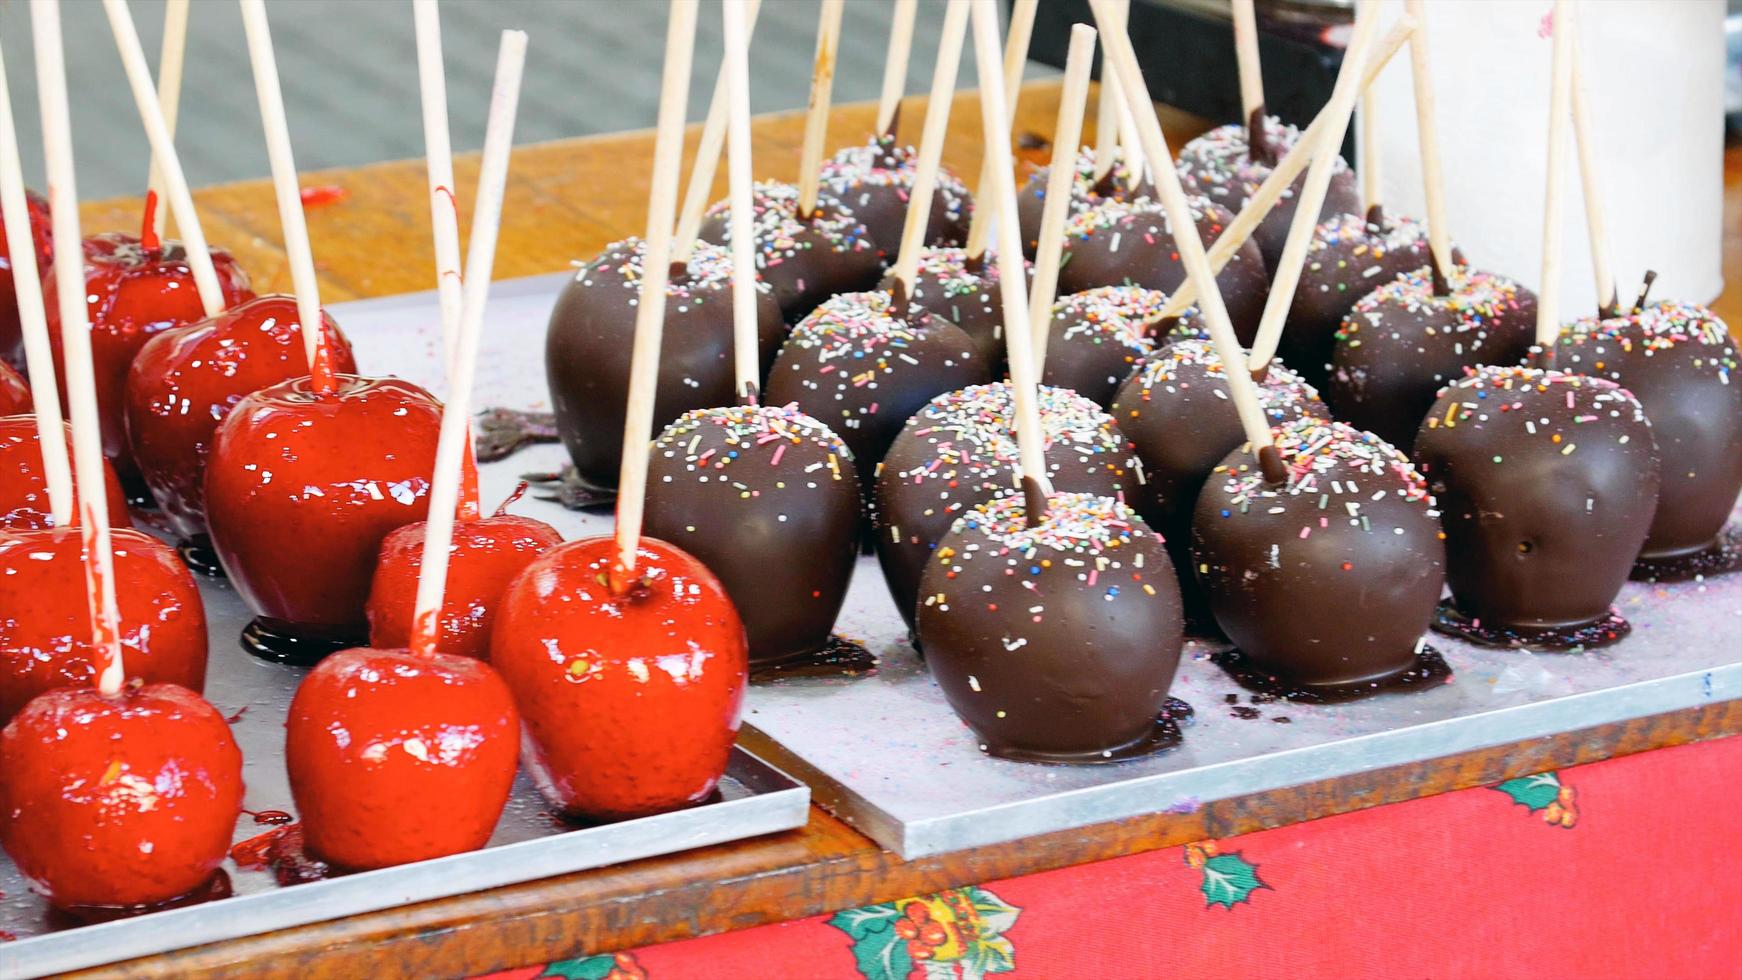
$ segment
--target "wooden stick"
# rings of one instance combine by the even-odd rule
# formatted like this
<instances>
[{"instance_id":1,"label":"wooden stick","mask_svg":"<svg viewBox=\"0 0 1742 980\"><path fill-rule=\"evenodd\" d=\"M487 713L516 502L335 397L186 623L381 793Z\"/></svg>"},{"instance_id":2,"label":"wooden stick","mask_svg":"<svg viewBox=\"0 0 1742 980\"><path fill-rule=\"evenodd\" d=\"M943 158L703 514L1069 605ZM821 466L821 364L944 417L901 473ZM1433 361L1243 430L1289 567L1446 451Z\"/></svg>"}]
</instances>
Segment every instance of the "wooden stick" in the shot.
<instances>
[{"instance_id":1,"label":"wooden stick","mask_svg":"<svg viewBox=\"0 0 1742 980\"><path fill-rule=\"evenodd\" d=\"M1007 108L1005 128L1008 143L1008 130L1013 126L1021 87L1022 72L1027 60L1039 0L1014 0L1011 12L1011 18L1003 52L1003 82ZM985 254L989 215L976 208L970 222L965 251L970 260L977 260ZM990 162L988 158L983 163L975 189L976 196L981 189L990 186Z\"/></svg>"},{"instance_id":2,"label":"wooden stick","mask_svg":"<svg viewBox=\"0 0 1742 980\"><path fill-rule=\"evenodd\" d=\"M422 655L436 654L452 536L470 439L470 412L484 312L491 281L527 41L525 32L502 31L479 177L461 315L451 365L451 385L444 405L429 501L413 622L412 650Z\"/></svg>"},{"instance_id":3,"label":"wooden stick","mask_svg":"<svg viewBox=\"0 0 1742 980\"><path fill-rule=\"evenodd\" d=\"M1301 135L1243 207L1241 211L1210 247L1208 254L1213 272L1219 273L1247 241L1295 179L1308 167L1314 148L1329 127L1330 117L1323 110ZM1413 18L1400 18L1377 46L1363 77L1363 87L1369 86L1413 34ZM1195 286L1188 280L1182 283L1157 315L1157 319L1178 316L1196 301Z\"/></svg>"},{"instance_id":4,"label":"wooden stick","mask_svg":"<svg viewBox=\"0 0 1742 980\"><path fill-rule=\"evenodd\" d=\"M1265 104L1265 100L1257 33L1254 0L1232 0L1233 22L1242 105L1242 120L1248 119Z\"/></svg>"},{"instance_id":5,"label":"wooden stick","mask_svg":"<svg viewBox=\"0 0 1742 980\"><path fill-rule=\"evenodd\" d=\"M13 257L13 282L25 349L51 519L55 527L73 526L73 485L55 370L29 209L22 173L17 135L3 55L0 55L0 218L4 223L8 254Z\"/></svg>"},{"instance_id":6,"label":"wooden stick","mask_svg":"<svg viewBox=\"0 0 1742 980\"><path fill-rule=\"evenodd\" d=\"M1252 451L1256 455L1266 479L1280 483L1288 474L1274 446L1273 437L1250 373L1240 369L1245 361L1174 166L1163 164L1150 167L1160 199L1165 207L1185 272L1195 284L1204 321L1223 364L1230 393ZM1103 26L1102 46L1118 75L1122 89L1140 105L1151 101L1128 36L1119 31L1109 32L1104 28L1116 15L1111 0L1089 0L1097 21ZM1169 162L1172 158L1159 122L1153 113L1142 113L1138 121L1146 159Z\"/></svg>"},{"instance_id":7,"label":"wooden stick","mask_svg":"<svg viewBox=\"0 0 1742 980\"><path fill-rule=\"evenodd\" d=\"M959 64L966 34L969 10L966 0L950 0L941 29L939 45L903 231L893 275L901 284L904 298L912 298L925 241L952 101L959 73Z\"/></svg>"},{"instance_id":8,"label":"wooden stick","mask_svg":"<svg viewBox=\"0 0 1742 980\"><path fill-rule=\"evenodd\" d=\"M1454 267L1451 239L1446 217L1444 182L1437 137L1437 119L1429 56L1426 12L1421 0L1407 0L1407 13L1415 20L1415 29L1410 41L1413 92L1416 105L1417 127L1424 187L1430 248L1436 265L1445 274Z\"/></svg>"},{"instance_id":9,"label":"wooden stick","mask_svg":"<svg viewBox=\"0 0 1742 980\"><path fill-rule=\"evenodd\" d=\"M104 0L104 8L113 31L119 54L152 150L154 165L164 183L170 206L174 209L191 271L206 317L215 316L225 308L224 296L195 207L157 92L153 87L143 49L125 0Z\"/></svg>"},{"instance_id":10,"label":"wooden stick","mask_svg":"<svg viewBox=\"0 0 1742 980\"><path fill-rule=\"evenodd\" d=\"M1379 99L1376 87L1363 84L1357 112L1357 154L1362 195L1362 216L1371 214L1374 208L1382 204L1382 167L1378 134L1379 114ZM1378 0L1357 0L1357 16L1376 17L1380 16Z\"/></svg>"},{"instance_id":11,"label":"wooden stick","mask_svg":"<svg viewBox=\"0 0 1742 980\"><path fill-rule=\"evenodd\" d=\"M166 0L156 92L169 134L173 140L177 121L186 45L190 0ZM159 160L154 151L148 176L148 193L155 192L160 200L165 199L165 186ZM155 233L160 239L168 235L168 210L159 208L153 215Z\"/></svg>"},{"instance_id":12,"label":"wooden stick","mask_svg":"<svg viewBox=\"0 0 1742 980\"><path fill-rule=\"evenodd\" d=\"M670 254L698 0L672 0L655 142L647 230L642 253L643 270L640 284L619 485L615 535L623 573L634 573L643 518L660 345L664 323ZM627 578L617 584L627 588Z\"/></svg>"},{"instance_id":13,"label":"wooden stick","mask_svg":"<svg viewBox=\"0 0 1742 980\"><path fill-rule=\"evenodd\" d=\"M1029 302L1029 318L1033 332L1033 359L1036 378L1043 377L1064 238L1064 233L1075 176L1075 160L1085 114L1089 80L1096 47L1096 30L1085 24L1073 25L1067 54L1059 113L1053 138L1051 165L1044 191L1042 219L1038 234L1032 291Z\"/></svg>"},{"instance_id":14,"label":"wooden stick","mask_svg":"<svg viewBox=\"0 0 1742 980\"><path fill-rule=\"evenodd\" d=\"M1578 37L1570 39L1572 64L1571 88L1573 124L1587 223L1587 229L1599 315L1610 316L1619 310L1618 290L1612 270L1605 208L1601 191L1595 143L1594 125L1582 70L1580 45Z\"/></svg>"},{"instance_id":15,"label":"wooden stick","mask_svg":"<svg viewBox=\"0 0 1742 980\"><path fill-rule=\"evenodd\" d=\"M1016 193L1004 80L993 67L998 49L996 0L973 0L972 14L984 142L989 162L987 192L979 198L980 209L997 213L998 257L1001 281L1011 287L1000 290L1013 396L1023 486L1027 499L1027 522L1032 528L1044 518L1051 489L1044 460L1044 435L1038 407L1038 373L1031 347L1032 332L1022 290L1016 286L1024 281L1021 234L1016 217Z\"/></svg>"},{"instance_id":16,"label":"wooden stick","mask_svg":"<svg viewBox=\"0 0 1742 980\"><path fill-rule=\"evenodd\" d=\"M119 694L124 678L103 454L88 320L80 224L59 10L57 0L32 0L31 8L47 182L55 240L61 244L54 257L63 356L73 435L73 458L88 603L93 629L92 644L97 666L97 687L105 697Z\"/></svg>"},{"instance_id":17,"label":"wooden stick","mask_svg":"<svg viewBox=\"0 0 1742 980\"><path fill-rule=\"evenodd\" d=\"M673 256L674 264L687 264L698 242L698 233L711 197L717 168L726 142L727 112L725 69L723 64L717 76L707 117L703 126L675 233ZM746 47L753 36L761 0L746 0Z\"/></svg>"},{"instance_id":18,"label":"wooden stick","mask_svg":"<svg viewBox=\"0 0 1742 980\"><path fill-rule=\"evenodd\" d=\"M453 168L440 16L436 0L413 0L413 9L433 240L444 355L451 379L456 348L463 293L455 182Z\"/></svg>"},{"instance_id":19,"label":"wooden stick","mask_svg":"<svg viewBox=\"0 0 1742 980\"><path fill-rule=\"evenodd\" d=\"M1359 17L1325 112L1330 113L1330 127L1320 134L1273 279L1247 366L1253 373L1261 375L1275 353L1324 204L1337 156L1361 90L1360 79L1369 56L1378 21L1376 13Z\"/></svg>"},{"instance_id":20,"label":"wooden stick","mask_svg":"<svg viewBox=\"0 0 1742 980\"><path fill-rule=\"evenodd\" d=\"M760 370L754 220L752 193L753 178L745 0L725 0L722 6L724 45L723 68L728 108L729 191L733 274L733 328L735 392L752 405L757 402Z\"/></svg>"},{"instance_id":21,"label":"wooden stick","mask_svg":"<svg viewBox=\"0 0 1742 980\"><path fill-rule=\"evenodd\" d=\"M306 223L267 15L262 0L239 0L259 102L278 207L306 353L311 370L311 385L317 393L327 393L333 386L330 362L323 349L322 313L318 283Z\"/></svg>"},{"instance_id":22,"label":"wooden stick","mask_svg":"<svg viewBox=\"0 0 1742 980\"><path fill-rule=\"evenodd\" d=\"M1562 206L1562 185L1568 124L1571 116L1572 46L1574 23L1573 5L1565 0L1553 0L1553 38L1548 129L1547 165L1544 212L1542 273L1538 293L1538 308L1535 336L1536 344L1544 351L1551 351L1560 331L1559 321Z\"/></svg>"},{"instance_id":23,"label":"wooden stick","mask_svg":"<svg viewBox=\"0 0 1742 980\"><path fill-rule=\"evenodd\" d=\"M893 138L897 112L906 87L906 79L917 8L917 0L896 0L895 4L874 133Z\"/></svg>"},{"instance_id":24,"label":"wooden stick","mask_svg":"<svg viewBox=\"0 0 1742 980\"><path fill-rule=\"evenodd\" d=\"M800 162L798 216L807 221L815 211L820 191L820 173L823 160L833 81L837 61L844 0L822 0L812 78Z\"/></svg>"}]
</instances>

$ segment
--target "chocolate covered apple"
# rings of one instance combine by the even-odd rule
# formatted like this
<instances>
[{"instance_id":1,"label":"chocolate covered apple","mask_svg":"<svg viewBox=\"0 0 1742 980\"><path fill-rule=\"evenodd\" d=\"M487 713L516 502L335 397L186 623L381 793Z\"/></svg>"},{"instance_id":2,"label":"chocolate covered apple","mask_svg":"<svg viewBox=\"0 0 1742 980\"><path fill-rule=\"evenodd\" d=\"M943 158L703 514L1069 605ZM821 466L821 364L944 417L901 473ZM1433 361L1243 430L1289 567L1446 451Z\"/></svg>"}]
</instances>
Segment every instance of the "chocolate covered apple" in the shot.
<instances>
[{"instance_id":1,"label":"chocolate covered apple","mask_svg":"<svg viewBox=\"0 0 1742 980\"><path fill-rule=\"evenodd\" d=\"M791 404L831 428L849 447L867 492L885 453L907 419L937 395L990 380L988 367L976 353L975 344L962 330L910 305L901 311L887 292L841 294L826 301L792 331L769 373L766 401L771 404Z\"/></svg>"},{"instance_id":2,"label":"chocolate covered apple","mask_svg":"<svg viewBox=\"0 0 1742 980\"><path fill-rule=\"evenodd\" d=\"M478 849L489 840L512 788L520 727L513 699L500 677L475 658L447 653L415 654L407 649L345 649L321 661L298 687L286 720L286 763L307 846L314 854L344 869L361 870L392 866Z\"/></svg>"},{"instance_id":3,"label":"chocolate covered apple","mask_svg":"<svg viewBox=\"0 0 1742 980\"><path fill-rule=\"evenodd\" d=\"M974 341L976 351L995 375L1001 373L1004 360L1000 271L994 256L988 254L970 263L965 249L953 247L928 247L921 252L912 291L907 297L910 303L936 319L959 327ZM878 290L890 291L896 279L892 272L879 283Z\"/></svg>"},{"instance_id":4,"label":"chocolate covered apple","mask_svg":"<svg viewBox=\"0 0 1742 980\"><path fill-rule=\"evenodd\" d=\"M1661 465L1652 427L1638 399L1610 380L1532 368L1487 366L1444 388L1418 434L1414 457L1440 507L1445 536L1451 604L1441 622L1452 633L1483 644L1541 649L1590 648L1623 639L1631 628L1611 606L1634 564L1657 507Z\"/></svg>"},{"instance_id":5,"label":"chocolate covered apple","mask_svg":"<svg viewBox=\"0 0 1742 980\"><path fill-rule=\"evenodd\" d=\"M1653 523L1640 553L1639 577L1669 581L1730 571L1742 564L1742 542L1724 528L1742 487L1742 383L1738 383L1738 350L1723 321L1707 308L1684 302L1662 302L1618 317L1581 319L1563 328L1553 350L1553 366L1613 381L1637 396L1650 420L1655 441L1662 458L1662 485Z\"/></svg>"},{"instance_id":6,"label":"chocolate covered apple","mask_svg":"<svg viewBox=\"0 0 1742 980\"><path fill-rule=\"evenodd\" d=\"M1082 147L1077 154L1067 214L1074 217L1108 199L1127 201L1154 196L1154 189L1146 175L1133 191L1131 185L1131 172L1122 152L1115 148L1110 168L1098 181L1095 176L1096 152L1093 147ZM1047 187L1051 167L1039 167L1030 175L1018 194L1018 210L1025 255L1032 260L1037 247Z\"/></svg>"},{"instance_id":7,"label":"chocolate covered apple","mask_svg":"<svg viewBox=\"0 0 1742 980\"><path fill-rule=\"evenodd\" d=\"M686 414L663 431L652 448L644 530L651 537L675 543L716 575L744 624L751 662L759 666L785 662L817 653L827 646L859 552L861 489L851 450L832 430L789 404L700 410Z\"/></svg>"},{"instance_id":8,"label":"chocolate covered apple","mask_svg":"<svg viewBox=\"0 0 1742 980\"><path fill-rule=\"evenodd\" d=\"M153 335L204 319L206 315L182 243L116 233L102 233L84 239L85 285L105 452L125 486L134 487L140 479L128 444L123 411L127 374L134 357ZM226 308L253 297L247 277L229 254L215 248L211 253ZM64 372L56 292L52 279L44 282L50 336L59 372Z\"/></svg>"},{"instance_id":9,"label":"chocolate covered apple","mask_svg":"<svg viewBox=\"0 0 1742 980\"><path fill-rule=\"evenodd\" d=\"M1445 551L1433 498L1420 474L1401 453L1377 437L1340 423L1308 417L1277 430L1275 447L1288 472L1285 481L1268 482L1245 447L1232 451L1207 482L1196 503L1192 533L1193 563L1215 619L1247 663L1295 691L1324 695L1372 691L1418 669L1423 638L1445 583Z\"/></svg>"},{"instance_id":10,"label":"chocolate covered apple","mask_svg":"<svg viewBox=\"0 0 1742 980\"><path fill-rule=\"evenodd\" d=\"M891 260L902 235L916 168L917 152L913 147L899 144L892 135L872 136L867 143L845 147L822 165L820 173L820 194L863 223L867 235L886 259ZM931 200L925 243L940 247L961 246L966 240L973 199L960 179L946 170L940 170Z\"/></svg>"},{"instance_id":11,"label":"chocolate covered apple","mask_svg":"<svg viewBox=\"0 0 1742 980\"><path fill-rule=\"evenodd\" d=\"M54 525L43 467L42 451L35 416L0 417L0 528L12 531L48 529ZM132 527L124 493L111 468L105 463L109 522L116 527ZM71 426L65 426L68 446L71 442ZM76 487L73 498L76 506Z\"/></svg>"},{"instance_id":12,"label":"chocolate covered apple","mask_svg":"<svg viewBox=\"0 0 1742 980\"><path fill-rule=\"evenodd\" d=\"M273 294L243 301L215 317L158 333L145 342L127 371L124 392L124 413L132 460L173 531L186 542L205 540L204 473L217 427L241 400L254 392L310 373L295 298ZM322 331L333 371L353 374L357 368L349 345L332 319L323 315Z\"/></svg>"},{"instance_id":13,"label":"chocolate covered apple","mask_svg":"<svg viewBox=\"0 0 1742 980\"><path fill-rule=\"evenodd\" d=\"M757 268L762 280L768 283L787 323L797 323L831 295L871 289L883 272L880 250L861 219L842 201L821 201L810 215L799 214L800 192L796 186L777 182L756 182L754 192ZM731 239L727 202L721 201L709 208L698 237L707 242L729 246Z\"/></svg>"},{"instance_id":14,"label":"chocolate covered apple","mask_svg":"<svg viewBox=\"0 0 1742 980\"><path fill-rule=\"evenodd\" d=\"M228 853L243 798L242 755L223 716L195 693L171 683L132 684L110 697L79 681L81 685L48 692L11 717L0 737L0 843L25 877L56 907L89 912L142 911L194 892L208 883Z\"/></svg>"},{"instance_id":15,"label":"chocolate covered apple","mask_svg":"<svg viewBox=\"0 0 1742 980\"><path fill-rule=\"evenodd\" d=\"M1169 339L1157 335L1164 322L1161 314L1169 299L1165 293L1133 286L1106 286L1062 297L1053 305L1048 347L1042 383L1076 391L1102 407L1108 406L1122 383ZM1197 310L1189 307L1182 316L1170 322L1169 329L1197 330Z\"/></svg>"},{"instance_id":16,"label":"chocolate covered apple","mask_svg":"<svg viewBox=\"0 0 1742 980\"><path fill-rule=\"evenodd\" d=\"M595 487L614 487L618 481L631 350L644 244L637 238L611 244L597 259L581 268L564 288L551 315L546 340L546 371L559 433L580 478ZM681 274L670 278L653 424L660 427L693 409L732 404L732 267L729 249L711 245L697 246ZM760 288L757 301L758 329L765 372L785 330L779 309L767 287Z\"/></svg>"},{"instance_id":17,"label":"chocolate covered apple","mask_svg":"<svg viewBox=\"0 0 1742 980\"><path fill-rule=\"evenodd\" d=\"M361 642L367 634L366 601L381 543L393 529L425 518L441 407L425 390L402 380L337 375L331 390L319 390L308 376L253 392L240 400L214 433L205 476L205 504L212 545L231 581L257 617L244 632L244 646L258 656L309 663L332 651Z\"/></svg>"},{"instance_id":18,"label":"chocolate covered apple","mask_svg":"<svg viewBox=\"0 0 1742 980\"><path fill-rule=\"evenodd\" d=\"M100 651L92 643L92 617L88 606L81 534L77 527L0 534L0 607L9 611L0 621L0 721L12 717L34 697L52 689L91 685L97 676ZM195 582L172 548L145 534L124 528L112 529L115 580L120 614L120 643L126 676L155 684L172 684L198 692L204 689L208 651L205 613Z\"/></svg>"},{"instance_id":19,"label":"chocolate covered apple","mask_svg":"<svg viewBox=\"0 0 1742 980\"><path fill-rule=\"evenodd\" d=\"M1135 513L1112 498L1088 494L1054 493L1039 524L1030 521L1022 493L1010 493L972 510L940 541L921 578L916 626L932 673L951 706L980 739L982 750L997 757L1050 762L1098 762L1128 758L1162 747L1164 706L1182 649L1181 608L1174 572L1163 544Z\"/></svg>"},{"instance_id":20,"label":"chocolate covered apple","mask_svg":"<svg viewBox=\"0 0 1742 980\"><path fill-rule=\"evenodd\" d=\"M542 555L514 580L504 597L492 641L491 663L510 687L525 723L526 765L543 793L565 816L596 820L621 819L666 811L706 801L723 773L736 737L747 676L745 628L717 578L701 563L664 541L642 538L633 573L621 568L616 543L607 536L568 542Z\"/></svg>"}]
</instances>

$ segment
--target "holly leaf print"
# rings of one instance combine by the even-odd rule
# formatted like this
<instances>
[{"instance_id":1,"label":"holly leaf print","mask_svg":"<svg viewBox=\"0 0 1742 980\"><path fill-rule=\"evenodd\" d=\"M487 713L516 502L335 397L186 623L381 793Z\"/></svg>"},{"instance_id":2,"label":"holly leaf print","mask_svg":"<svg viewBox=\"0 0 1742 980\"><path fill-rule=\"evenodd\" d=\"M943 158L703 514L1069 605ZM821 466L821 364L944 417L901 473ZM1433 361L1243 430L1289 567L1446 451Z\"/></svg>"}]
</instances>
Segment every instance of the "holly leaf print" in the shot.
<instances>
[{"instance_id":1,"label":"holly leaf print","mask_svg":"<svg viewBox=\"0 0 1742 980\"><path fill-rule=\"evenodd\" d=\"M852 941L852 949L857 968L865 980L905 980L912 971L913 963L905 941L896 933L894 925L903 916L895 902L843 910L830 917L827 923L847 934Z\"/></svg>"},{"instance_id":2,"label":"holly leaf print","mask_svg":"<svg viewBox=\"0 0 1742 980\"><path fill-rule=\"evenodd\" d=\"M1256 873L1256 866L1243 858L1239 852L1208 857L1201 868L1203 878L1201 890L1206 899L1206 906L1219 905L1231 909L1235 904L1248 901L1252 891L1269 886L1260 880Z\"/></svg>"},{"instance_id":3,"label":"holly leaf print","mask_svg":"<svg viewBox=\"0 0 1742 980\"><path fill-rule=\"evenodd\" d=\"M596 955L549 963L537 980L604 980L616 966L615 957L608 955Z\"/></svg>"},{"instance_id":4,"label":"holly leaf print","mask_svg":"<svg viewBox=\"0 0 1742 980\"><path fill-rule=\"evenodd\" d=\"M1491 788L1508 795L1516 803L1524 806L1534 813L1556 802L1560 794L1561 784L1556 772L1551 771L1530 776L1508 780Z\"/></svg>"}]
</instances>

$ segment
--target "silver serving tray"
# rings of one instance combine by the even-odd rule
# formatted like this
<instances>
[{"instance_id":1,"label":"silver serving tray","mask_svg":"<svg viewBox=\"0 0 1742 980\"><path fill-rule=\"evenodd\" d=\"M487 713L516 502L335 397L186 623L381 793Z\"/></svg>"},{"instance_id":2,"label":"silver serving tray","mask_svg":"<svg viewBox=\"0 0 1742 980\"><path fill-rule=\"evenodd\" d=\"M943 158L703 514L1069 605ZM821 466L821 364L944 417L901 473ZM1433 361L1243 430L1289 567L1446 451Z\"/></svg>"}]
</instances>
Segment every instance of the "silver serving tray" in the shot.
<instances>
[{"instance_id":1,"label":"silver serving tray","mask_svg":"<svg viewBox=\"0 0 1742 980\"><path fill-rule=\"evenodd\" d=\"M559 822L522 772L496 831L484 850L414 864L280 887L271 870L245 871L226 860L232 896L100 924L70 926L50 912L7 857L0 853L0 929L15 938L0 944L0 979L51 974L654 856L802 827L809 817L809 788L746 750L735 748L716 802L673 813L574 830ZM232 728L245 754L246 809L295 811L283 764L283 724L290 699L305 670L256 660L239 649L236 637L252 616L226 582L201 581L212 646L205 696L225 715L240 713ZM433 294L338 305L331 311L352 335L360 363L370 369L392 366L399 375L434 386ZM557 280L546 277L504 285L491 312L516 312L529 334L536 375L486 369L481 395L482 404L521 403L533 391L542 398L542 330ZM488 470L483 489L491 506L512 489L525 454ZM527 501L515 509L550 519L570 538L595 530L554 505ZM243 815L234 839L238 842L275 829ZM523 351L519 345L499 360L516 362Z\"/></svg>"}]
</instances>

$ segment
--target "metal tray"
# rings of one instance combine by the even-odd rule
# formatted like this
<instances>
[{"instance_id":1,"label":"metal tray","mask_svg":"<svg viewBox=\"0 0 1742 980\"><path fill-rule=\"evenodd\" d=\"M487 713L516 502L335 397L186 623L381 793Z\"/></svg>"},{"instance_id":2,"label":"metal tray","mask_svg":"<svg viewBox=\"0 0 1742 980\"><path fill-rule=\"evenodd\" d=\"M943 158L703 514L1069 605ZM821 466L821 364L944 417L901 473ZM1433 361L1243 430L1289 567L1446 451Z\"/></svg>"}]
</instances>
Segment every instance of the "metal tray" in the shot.
<instances>
[{"instance_id":1,"label":"metal tray","mask_svg":"<svg viewBox=\"0 0 1742 980\"><path fill-rule=\"evenodd\" d=\"M0 929L14 938L0 944L0 979L50 974L321 921L801 827L808 820L809 789L742 747L735 749L716 802L672 813L575 830L557 821L523 772L490 843L480 851L398 867L280 887L271 870L244 871L225 861L233 896L100 924L70 925L50 913L7 857L0 853ZM245 754L246 808L258 812L294 809L282 760L284 717L303 670L256 660L240 650L236 638L251 616L226 582L201 581L212 645L206 696L221 712L238 716L232 727ZM417 296L334 306L332 312L354 338L359 362L367 368L392 365L395 373L432 385L435 345L422 331L435 322L433 298ZM546 276L535 284L514 283L491 309L522 311L521 321L538 328L532 358L540 357L543 321L556 285ZM511 490L526 454L490 469L484 491L499 500ZM571 537L589 532L558 507L528 503L517 510L537 510ZM485 404L500 404L505 395L501 384L515 372L487 371ZM238 842L272 830L244 814L235 834ZM543 391L542 380L511 387L518 392Z\"/></svg>"}]
</instances>

